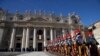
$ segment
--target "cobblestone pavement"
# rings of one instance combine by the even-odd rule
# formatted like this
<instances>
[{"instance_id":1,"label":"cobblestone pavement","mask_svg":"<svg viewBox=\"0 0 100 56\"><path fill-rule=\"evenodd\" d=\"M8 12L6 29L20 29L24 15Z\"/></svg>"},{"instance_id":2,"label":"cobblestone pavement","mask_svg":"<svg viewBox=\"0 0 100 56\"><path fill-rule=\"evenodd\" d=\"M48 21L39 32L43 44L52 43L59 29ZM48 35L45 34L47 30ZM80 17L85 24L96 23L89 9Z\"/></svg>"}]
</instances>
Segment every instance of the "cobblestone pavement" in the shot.
<instances>
[{"instance_id":1,"label":"cobblestone pavement","mask_svg":"<svg viewBox=\"0 0 100 56\"><path fill-rule=\"evenodd\" d=\"M28 52L30 53L26 53L18 55L16 56L57 56L52 54L51 54L47 52Z\"/></svg>"}]
</instances>

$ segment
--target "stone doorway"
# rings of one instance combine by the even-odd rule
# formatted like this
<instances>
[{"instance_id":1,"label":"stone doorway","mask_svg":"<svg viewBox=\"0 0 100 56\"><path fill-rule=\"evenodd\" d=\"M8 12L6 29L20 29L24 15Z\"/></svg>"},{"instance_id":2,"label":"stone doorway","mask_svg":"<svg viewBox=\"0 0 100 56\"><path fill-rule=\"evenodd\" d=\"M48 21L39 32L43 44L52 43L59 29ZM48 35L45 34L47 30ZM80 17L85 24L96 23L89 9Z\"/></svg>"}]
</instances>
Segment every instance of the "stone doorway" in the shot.
<instances>
[{"instance_id":1,"label":"stone doorway","mask_svg":"<svg viewBox=\"0 0 100 56\"><path fill-rule=\"evenodd\" d=\"M16 51L21 51L21 43L16 43L15 50Z\"/></svg>"},{"instance_id":2,"label":"stone doorway","mask_svg":"<svg viewBox=\"0 0 100 56\"><path fill-rule=\"evenodd\" d=\"M37 34L37 51L43 51L43 42L42 44L43 40L43 30L42 29L38 29Z\"/></svg>"},{"instance_id":3,"label":"stone doorway","mask_svg":"<svg viewBox=\"0 0 100 56\"><path fill-rule=\"evenodd\" d=\"M38 51L42 51L43 49L43 45L42 47L43 44L42 43L38 43Z\"/></svg>"}]
</instances>

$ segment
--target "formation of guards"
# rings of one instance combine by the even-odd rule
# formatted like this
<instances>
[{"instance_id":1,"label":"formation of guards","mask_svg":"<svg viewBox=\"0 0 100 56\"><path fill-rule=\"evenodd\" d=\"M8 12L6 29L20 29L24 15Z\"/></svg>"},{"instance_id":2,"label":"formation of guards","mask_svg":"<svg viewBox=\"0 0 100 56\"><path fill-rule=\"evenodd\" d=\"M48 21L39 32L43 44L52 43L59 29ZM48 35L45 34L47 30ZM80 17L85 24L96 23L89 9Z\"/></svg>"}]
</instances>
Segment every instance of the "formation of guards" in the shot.
<instances>
[{"instance_id":1,"label":"formation of guards","mask_svg":"<svg viewBox=\"0 0 100 56\"><path fill-rule=\"evenodd\" d=\"M58 37L54 39L51 41L52 40L48 41L48 43L47 48L48 52L55 54L57 54L59 56L98 56L98 54L97 47L98 43L95 39L93 33L90 31L87 32L88 36L84 39L86 39L86 41L84 40L82 34L79 29L78 29L74 31L74 35L76 36L72 37L71 34L66 34L64 37L60 36L62 37Z\"/></svg>"}]
</instances>

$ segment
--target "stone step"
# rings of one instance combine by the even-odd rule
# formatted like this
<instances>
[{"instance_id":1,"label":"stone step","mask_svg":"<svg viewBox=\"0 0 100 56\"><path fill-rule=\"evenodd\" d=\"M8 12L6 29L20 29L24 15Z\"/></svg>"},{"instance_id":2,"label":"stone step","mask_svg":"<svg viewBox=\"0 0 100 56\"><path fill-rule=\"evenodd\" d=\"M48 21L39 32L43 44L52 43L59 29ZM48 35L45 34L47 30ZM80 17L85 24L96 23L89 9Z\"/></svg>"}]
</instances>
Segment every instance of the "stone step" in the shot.
<instances>
[{"instance_id":1,"label":"stone step","mask_svg":"<svg viewBox=\"0 0 100 56\"><path fill-rule=\"evenodd\" d=\"M0 52L0 56L15 56L20 54L24 54L26 52Z\"/></svg>"},{"instance_id":2,"label":"stone step","mask_svg":"<svg viewBox=\"0 0 100 56\"><path fill-rule=\"evenodd\" d=\"M57 56L52 54L51 54L47 52L29 52L22 54L16 56Z\"/></svg>"}]
</instances>

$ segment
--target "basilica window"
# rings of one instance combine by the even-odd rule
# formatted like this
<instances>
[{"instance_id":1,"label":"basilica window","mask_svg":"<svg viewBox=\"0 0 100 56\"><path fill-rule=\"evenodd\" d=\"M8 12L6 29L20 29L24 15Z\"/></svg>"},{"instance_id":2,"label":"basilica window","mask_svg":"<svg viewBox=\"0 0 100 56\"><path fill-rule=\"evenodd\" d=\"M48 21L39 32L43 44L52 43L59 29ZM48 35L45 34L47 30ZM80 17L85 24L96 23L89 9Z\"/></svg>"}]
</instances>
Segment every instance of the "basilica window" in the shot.
<instances>
[{"instance_id":1,"label":"basilica window","mask_svg":"<svg viewBox=\"0 0 100 56\"><path fill-rule=\"evenodd\" d=\"M10 16L10 20L13 20L12 16L11 18Z\"/></svg>"},{"instance_id":2,"label":"basilica window","mask_svg":"<svg viewBox=\"0 0 100 56\"><path fill-rule=\"evenodd\" d=\"M76 18L74 14L73 16L70 17L72 18Z\"/></svg>"},{"instance_id":3,"label":"basilica window","mask_svg":"<svg viewBox=\"0 0 100 56\"><path fill-rule=\"evenodd\" d=\"M73 19L73 23L78 24L78 20L76 16L74 14L73 16L71 16L72 21Z\"/></svg>"},{"instance_id":4,"label":"basilica window","mask_svg":"<svg viewBox=\"0 0 100 56\"><path fill-rule=\"evenodd\" d=\"M78 24L78 20L76 18L74 21L75 24Z\"/></svg>"},{"instance_id":5,"label":"basilica window","mask_svg":"<svg viewBox=\"0 0 100 56\"><path fill-rule=\"evenodd\" d=\"M57 16L56 21L58 21L59 23L60 20Z\"/></svg>"},{"instance_id":6,"label":"basilica window","mask_svg":"<svg viewBox=\"0 0 100 56\"><path fill-rule=\"evenodd\" d=\"M29 46L29 48L32 48L32 46Z\"/></svg>"},{"instance_id":7,"label":"basilica window","mask_svg":"<svg viewBox=\"0 0 100 56\"><path fill-rule=\"evenodd\" d=\"M33 36L33 30L30 30L30 36Z\"/></svg>"},{"instance_id":8,"label":"basilica window","mask_svg":"<svg viewBox=\"0 0 100 56\"><path fill-rule=\"evenodd\" d=\"M67 22L69 21L65 20L66 23L69 23Z\"/></svg>"},{"instance_id":9,"label":"basilica window","mask_svg":"<svg viewBox=\"0 0 100 56\"><path fill-rule=\"evenodd\" d=\"M17 40L22 40L19 38L17 38Z\"/></svg>"},{"instance_id":10,"label":"basilica window","mask_svg":"<svg viewBox=\"0 0 100 56\"><path fill-rule=\"evenodd\" d=\"M22 20L23 19L23 15L19 15L19 20Z\"/></svg>"},{"instance_id":11,"label":"basilica window","mask_svg":"<svg viewBox=\"0 0 100 56\"><path fill-rule=\"evenodd\" d=\"M50 40L50 37L47 37L47 40Z\"/></svg>"},{"instance_id":12,"label":"basilica window","mask_svg":"<svg viewBox=\"0 0 100 56\"><path fill-rule=\"evenodd\" d=\"M22 35L23 29L21 28L17 28L16 31L16 35Z\"/></svg>"},{"instance_id":13,"label":"basilica window","mask_svg":"<svg viewBox=\"0 0 100 56\"><path fill-rule=\"evenodd\" d=\"M33 40L33 38L30 38L30 40Z\"/></svg>"}]
</instances>

